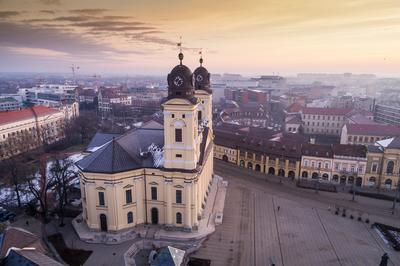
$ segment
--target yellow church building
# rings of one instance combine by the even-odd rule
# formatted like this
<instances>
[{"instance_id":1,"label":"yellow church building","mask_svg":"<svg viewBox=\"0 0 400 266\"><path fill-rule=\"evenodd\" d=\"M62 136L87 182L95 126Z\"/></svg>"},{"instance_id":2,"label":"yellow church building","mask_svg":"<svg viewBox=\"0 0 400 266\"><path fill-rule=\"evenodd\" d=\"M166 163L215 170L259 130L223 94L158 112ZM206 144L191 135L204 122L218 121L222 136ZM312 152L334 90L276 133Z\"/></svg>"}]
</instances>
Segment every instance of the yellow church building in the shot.
<instances>
[{"instance_id":1,"label":"yellow church building","mask_svg":"<svg viewBox=\"0 0 400 266\"><path fill-rule=\"evenodd\" d=\"M213 174L212 92L210 85L210 74L202 65L204 60L200 59L200 66L192 73L188 67L182 64L183 54L179 53L180 64L173 68L168 77L168 97L162 100L163 122L153 120L146 123L140 128L131 130L107 143L78 162L82 198L83 220L91 231L105 231L111 233L117 233L121 230L129 229L143 223L164 225L166 229L190 231L197 230L199 220L202 214Z\"/></svg>"}]
</instances>

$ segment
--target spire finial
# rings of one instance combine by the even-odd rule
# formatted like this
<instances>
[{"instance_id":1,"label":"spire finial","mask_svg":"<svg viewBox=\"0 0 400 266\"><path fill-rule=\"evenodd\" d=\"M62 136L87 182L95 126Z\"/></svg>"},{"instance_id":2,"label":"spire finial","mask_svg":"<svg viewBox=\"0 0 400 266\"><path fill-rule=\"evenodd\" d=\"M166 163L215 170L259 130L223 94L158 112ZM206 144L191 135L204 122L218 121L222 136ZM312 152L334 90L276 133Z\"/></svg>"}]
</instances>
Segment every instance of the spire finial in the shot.
<instances>
[{"instance_id":1,"label":"spire finial","mask_svg":"<svg viewBox=\"0 0 400 266\"><path fill-rule=\"evenodd\" d=\"M180 36L180 40L178 44L177 42L177 46L179 47L179 52L178 57L180 61L180 65L182 65L182 61L184 56L183 57L182 48L182 36Z\"/></svg>"},{"instance_id":2,"label":"spire finial","mask_svg":"<svg viewBox=\"0 0 400 266\"><path fill-rule=\"evenodd\" d=\"M202 54L202 47L199 52L200 57L199 62L200 62L200 66L202 66L203 61Z\"/></svg>"}]
</instances>

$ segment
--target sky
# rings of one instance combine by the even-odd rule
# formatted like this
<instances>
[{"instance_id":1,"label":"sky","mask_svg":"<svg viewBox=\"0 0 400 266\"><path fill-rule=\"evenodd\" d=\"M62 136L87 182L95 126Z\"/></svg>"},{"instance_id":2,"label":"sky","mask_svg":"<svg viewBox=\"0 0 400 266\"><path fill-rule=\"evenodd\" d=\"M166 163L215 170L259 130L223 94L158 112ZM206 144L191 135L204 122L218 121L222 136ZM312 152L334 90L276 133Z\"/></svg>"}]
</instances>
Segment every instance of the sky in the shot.
<instances>
[{"instance_id":1,"label":"sky","mask_svg":"<svg viewBox=\"0 0 400 266\"><path fill-rule=\"evenodd\" d=\"M69 72L71 64L78 66L81 74L119 74L124 75L147 74L166 75L178 61L178 43L181 35L185 64L193 69L198 66L199 50L203 53L204 63L211 73L241 73L247 75L275 74L290 75L301 72L330 73L372 73L389 76L399 76L400 64L400 0L394 0L245 0L205 0L199 1L153 0L0 0L0 72Z\"/></svg>"}]
</instances>

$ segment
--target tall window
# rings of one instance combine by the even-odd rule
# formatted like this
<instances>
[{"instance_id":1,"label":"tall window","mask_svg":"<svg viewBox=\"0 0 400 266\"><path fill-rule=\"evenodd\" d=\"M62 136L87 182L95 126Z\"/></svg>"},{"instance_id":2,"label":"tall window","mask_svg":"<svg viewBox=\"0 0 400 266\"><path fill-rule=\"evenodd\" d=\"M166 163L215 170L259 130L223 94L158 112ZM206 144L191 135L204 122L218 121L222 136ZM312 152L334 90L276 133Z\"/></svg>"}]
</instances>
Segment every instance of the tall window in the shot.
<instances>
[{"instance_id":1,"label":"tall window","mask_svg":"<svg viewBox=\"0 0 400 266\"><path fill-rule=\"evenodd\" d=\"M373 165L372 163L372 172L377 172L377 170L378 164L374 163Z\"/></svg>"},{"instance_id":2,"label":"tall window","mask_svg":"<svg viewBox=\"0 0 400 266\"><path fill-rule=\"evenodd\" d=\"M130 189L125 191L126 195L126 204L132 203L132 190Z\"/></svg>"},{"instance_id":3,"label":"tall window","mask_svg":"<svg viewBox=\"0 0 400 266\"><path fill-rule=\"evenodd\" d=\"M182 203L182 190L176 190L176 203Z\"/></svg>"},{"instance_id":4,"label":"tall window","mask_svg":"<svg viewBox=\"0 0 400 266\"><path fill-rule=\"evenodd\" d=\"M105 204L104 192L98 192L99 201L99 205L102 206L106 205Z\"/></svg>"},{"instance_id":5,"label":"tall window","mask_svg":"<svg viewBox=\"0 0 400 266\"><path fill-rule=\"evenodd\" d=\"M175 129L175 141L178 142L182 142L182 129Z\"/></svg>"},{"instance_id":6,"label":"tall window","mask_svg":"<svg viewBox=\"0 0 400 266\"><path fill-rule=\"evenodd\" d=\"M198 121L200 122L202 118L202 111L198 111Z\"/></svg>"},{"instance_id":7,"label":"tall window","mask_svg":"<svg viewBox=\"0 0 400 266\"><path fill-rule=\"evenodd\" d=\"M389 161L387 165L387 171L385 171L389 174L393 174L394 168L394 163L393 161Z\"/></svg>"},{"instance_id":8,"label":"tall window","mask_svg":"<svg viewBox=\"0 0 400 266\"><path fill-rule=\"evenodd\" d=\"M127 215L127 222L128 224L133 223L133 213L132 212L128 212Z\"/></svg>"},{"instance_id":9,"label":"tall window","mask_svg":"<svg viewBox=\"0 0 400 266\"><path fill-rule=\"evenodd\" d=\"M157 200L157 187L151 187L151 199L153 200Z\"/></svg>"},{"instance_id":10,"label":"tall window","mask_svg":"<svg viewBox=\"0 0 400 266\"><path fill-rule=\"evenodd\" d=\"M176 215L176 224L182 224L182 214L179 212L177 212Z\"/></svg>"}]
</instances>

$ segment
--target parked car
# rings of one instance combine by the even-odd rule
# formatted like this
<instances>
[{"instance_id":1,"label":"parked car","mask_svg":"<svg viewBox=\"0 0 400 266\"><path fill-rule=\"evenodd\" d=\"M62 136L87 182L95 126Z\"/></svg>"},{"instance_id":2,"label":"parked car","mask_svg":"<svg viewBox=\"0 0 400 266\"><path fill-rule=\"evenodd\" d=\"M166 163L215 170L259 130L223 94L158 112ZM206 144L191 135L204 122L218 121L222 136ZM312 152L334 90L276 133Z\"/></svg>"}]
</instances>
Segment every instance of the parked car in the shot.
<instances>
[{"instance_id":1,"label":"parked car","mask_svg":"<svg viewBox=\"0 0 400 266\"><path fill-rule=\"evenodd\" d=\"M0 222L4 222L9 220L12 221L13 221L16 216L16 214L7 210L2 207L0 207Z\"/></svg>"}]
</instances>

